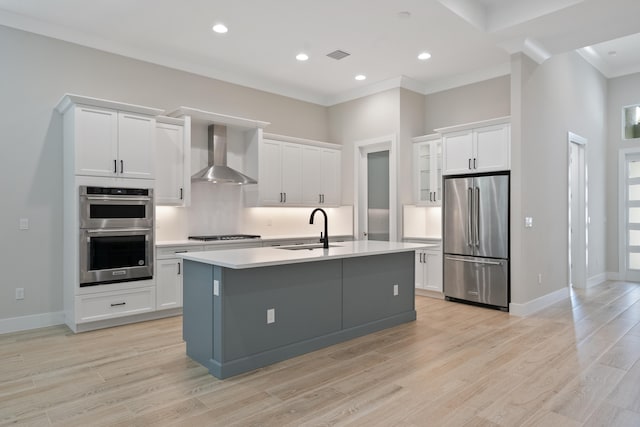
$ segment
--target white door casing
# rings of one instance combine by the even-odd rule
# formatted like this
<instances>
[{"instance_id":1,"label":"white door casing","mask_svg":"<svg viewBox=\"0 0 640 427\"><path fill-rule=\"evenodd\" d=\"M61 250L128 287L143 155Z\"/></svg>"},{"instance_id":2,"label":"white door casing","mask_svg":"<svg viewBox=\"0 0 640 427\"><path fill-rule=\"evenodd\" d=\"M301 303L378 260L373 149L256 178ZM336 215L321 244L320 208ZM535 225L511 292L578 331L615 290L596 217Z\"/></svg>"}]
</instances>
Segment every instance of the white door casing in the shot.
<instances>
[{"instance_id":1,"label":"white door casing","mask_svg":"<svg viewBox=\"0 0 640 427\"><path fill-rule=\"evenodd\" d=\"M395 241L398 239L397 228L397 139L395 135L381 137L367 140L358 141L354 143L354 229L357 240L366 239L366 234L368 229L367 218L367 154L382 151L389 151L389 241Z\"/></svg>"},{"instance_id":2,"label":"white door casing","mask_svg":"<svg viewBox=\"0 0 640 427\"><path fill-rule=\"evenodd\" d=\"M568 253L569 266L568 270L569 276L568 281L569 285L578 288L587 288L588 268L588 193L587 154L587 139L568 131L567 139L568 143Z\"/></svg>"}]
</instances>

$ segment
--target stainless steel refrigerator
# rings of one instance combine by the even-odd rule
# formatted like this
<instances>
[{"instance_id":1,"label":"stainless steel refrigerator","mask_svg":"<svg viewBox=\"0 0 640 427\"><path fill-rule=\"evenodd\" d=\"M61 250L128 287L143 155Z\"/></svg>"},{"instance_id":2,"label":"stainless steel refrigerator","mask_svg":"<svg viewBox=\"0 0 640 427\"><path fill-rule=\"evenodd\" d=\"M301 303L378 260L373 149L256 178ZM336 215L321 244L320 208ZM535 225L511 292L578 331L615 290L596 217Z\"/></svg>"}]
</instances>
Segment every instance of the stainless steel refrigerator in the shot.
<instances>
[{"instance_id":1,"label":"stainless steel refrigerator","mask_svg":"<svg viewBox=\"0 0 640 427\"><path fill-rule=\"evenodd\" d=\"M445 177L444 182L443 213L444 293L446 298L474 302L508 310L510 294L509 289L509 176L507 172L502 174L458 177Z\"/></svg>"}]
</instances>

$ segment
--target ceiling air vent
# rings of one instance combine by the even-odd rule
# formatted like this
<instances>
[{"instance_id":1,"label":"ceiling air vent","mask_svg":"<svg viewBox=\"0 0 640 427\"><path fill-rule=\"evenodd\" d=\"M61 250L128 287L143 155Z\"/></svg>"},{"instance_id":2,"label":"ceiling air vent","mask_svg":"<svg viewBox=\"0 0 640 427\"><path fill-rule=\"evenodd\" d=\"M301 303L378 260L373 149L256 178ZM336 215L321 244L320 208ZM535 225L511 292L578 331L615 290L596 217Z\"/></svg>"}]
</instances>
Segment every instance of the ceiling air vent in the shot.
<instances>
[{"instance_id":1,"label":"ceiling air vent","mask_svg":"<svg viewBox=\"0 0 640 427\"><path fill-rule=\"evenodd\" d=\"M328 54L327 55L327 56L336 60L340 60L348 56L350 56L350 53L340 50L336 50Z\"/></svg>"}]
</instances>

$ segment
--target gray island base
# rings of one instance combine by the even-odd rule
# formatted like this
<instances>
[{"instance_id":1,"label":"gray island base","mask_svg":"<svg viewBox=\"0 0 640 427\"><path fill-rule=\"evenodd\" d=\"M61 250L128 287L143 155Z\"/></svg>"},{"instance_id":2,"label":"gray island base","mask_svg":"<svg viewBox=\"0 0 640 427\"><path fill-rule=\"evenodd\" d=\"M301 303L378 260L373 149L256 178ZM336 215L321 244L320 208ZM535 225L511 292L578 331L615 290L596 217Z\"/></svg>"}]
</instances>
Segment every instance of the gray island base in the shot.
<instances>
[{"instance_id":1,"label":"gray island base","mask_svg":"<svg viewBox=\"0 0 640 427\"><path fill-rule=\"evenodd\" d=\"M370 255L363 251L343 257L345 250L319 250L319 254L308 259L254 267L230 267L229 259L211 259L206 252L184 254L183 317L183 333L188 356L208 368L211 374L221 379L249 371L302 354L416 319L414 303L414 249L425 245L387 243L398 250ZM245 255L253 259L262 251L279 251L272 248L226 250L228 256Z\"/></svg>"}]
</instances>

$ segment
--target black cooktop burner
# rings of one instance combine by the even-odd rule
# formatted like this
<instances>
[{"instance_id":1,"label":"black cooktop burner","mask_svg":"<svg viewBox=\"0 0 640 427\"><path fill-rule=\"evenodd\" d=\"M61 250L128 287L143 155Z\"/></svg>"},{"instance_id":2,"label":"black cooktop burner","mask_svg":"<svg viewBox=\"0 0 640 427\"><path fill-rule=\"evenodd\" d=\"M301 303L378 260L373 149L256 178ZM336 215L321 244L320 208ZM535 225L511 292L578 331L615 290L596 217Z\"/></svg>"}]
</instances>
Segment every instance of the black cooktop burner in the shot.
<instances>
[{"instance_id":1,"label":"black cooktop burner","mask_svg":"<svg viewBox=\"0 0 640 427\"><path fill-rule=\"evenodd\" d=\"M189 236L189 240L212 241L222 241L235 240L254 239L261 238L257 235L233 234L235 235L219 235L197 236Z\"/></svg>"}]
</instances>

